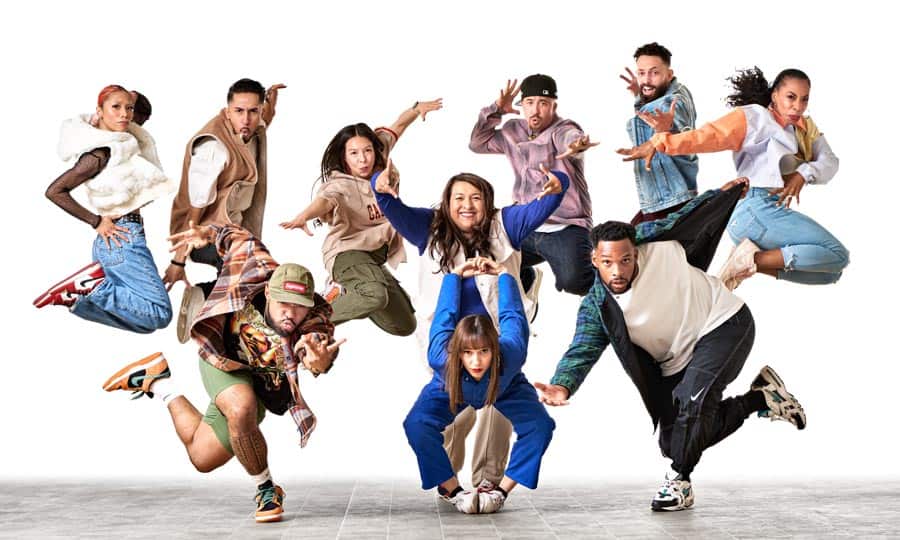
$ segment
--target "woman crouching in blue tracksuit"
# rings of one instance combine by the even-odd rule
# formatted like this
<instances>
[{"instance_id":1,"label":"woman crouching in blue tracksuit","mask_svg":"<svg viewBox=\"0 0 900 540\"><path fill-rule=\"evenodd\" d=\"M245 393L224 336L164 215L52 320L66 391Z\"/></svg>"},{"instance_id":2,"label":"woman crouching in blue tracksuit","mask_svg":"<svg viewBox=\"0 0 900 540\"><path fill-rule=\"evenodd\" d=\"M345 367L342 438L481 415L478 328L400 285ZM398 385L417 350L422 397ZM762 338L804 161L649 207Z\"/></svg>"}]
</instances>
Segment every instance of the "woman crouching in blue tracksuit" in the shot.
<instances>
[{"instance_id":1,"label":"woman crouching in blue tracksuit","mask_svg":"<svg viewBox=\"0 0 900 540\"><path fill-rule=\"evenodd\" d=\"M481 274L498 274L501 267L491 259L476 257L466 261L444 277L430 333L428 356L434 377L423 389L404 422L407 438L417 457L423 490L438 486L439 495L465 513L493 513L502 508L509 491L520 483L531 489L536 488L542 456L549 444L555 424L539 400L535 390L522 372L527 352L529 329L516 279L508 273L499 274L499 336L490 318L483 315L470 315L460 319L460 301L463 278ZM498 487L490 491L464 491L459 484L444 448L442 432L454 419L458 412L470 405L477 409L491 404L511 422L517 435L505 474Z\"/></svg>"}]
</instances>

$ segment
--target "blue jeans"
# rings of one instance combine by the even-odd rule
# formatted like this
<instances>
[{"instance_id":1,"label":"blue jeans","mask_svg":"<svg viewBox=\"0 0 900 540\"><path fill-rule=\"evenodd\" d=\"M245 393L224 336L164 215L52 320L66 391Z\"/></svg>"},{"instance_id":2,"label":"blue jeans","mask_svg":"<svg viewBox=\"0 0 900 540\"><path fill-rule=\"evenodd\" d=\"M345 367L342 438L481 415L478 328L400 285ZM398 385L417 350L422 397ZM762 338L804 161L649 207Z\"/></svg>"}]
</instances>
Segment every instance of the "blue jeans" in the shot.
<instances>
[{"instance_id":1,"label":"blue jeans","mask_svg":"<svg viewBox=\"0 0 900 540\"><path fill-rule=\"evenodd\" d=\"M495 408L512 423L518 438L513 446L505 475L530 489L537 487L542 458L550 442L555 423L539 400L535 390L523 375L519 373L494 404ZM423 489L430 489L452 478L455 474L443 445L443 430L453 422L455 415L450 411L448 394L433 381L424 387L403 424L409 443L417 457ZM469 404L459 404L459 413Z\"/></svg>"},{"instance_id":2,"label":"blue jeans","mask_svg":"<svg viewBox=\"0 0 900 540\"><path fill-rule=\"evenodd\" d=\"M108 249L103 238L98 235L93 244L93 257L102 267L105 274L105 280L89 294L78 299L71 309L72 313L84 319L114 327L139 333L149 333L167 326L172 319L172 310L168 295L151 254L147 247L143 225L138 223L119 221L117 225L127 229L128 241L122 241L119 247L112 240Z\"/></svg>"},{"instance_id":3,"label":"blue jeans","mask_svg":"<svg viewBox=\"0 0 900 540\"><path fill-rule=\"evenodd\" d=\"M777 278L804 284L828 284L836 282L849 262L849 252L832 234L814 220L801 213L783 206L776 206L777 196L769 194L766 188L751 188L744 199L739 202L726 229L736 244L747 237L763 250L780 249L784 260L784 269L777 272Z\"/></svg>"},{"instance_id":4,"label":"blue jeans","mask_svg":"<svg viewBox=\"0 0 900 540\"><path fill-rule=\"evenodd\" d=\"M590 260L591 247L588 230L582 227L571 225L560 231L551 233L533 232L521 244L522 260L520 278L525 291L529 290L534 280L534 272L530 267L545 261L549 264L554 275L556 289L581 296L586 295L594 281L594 270Z\"/></svg>"}]
</instances>

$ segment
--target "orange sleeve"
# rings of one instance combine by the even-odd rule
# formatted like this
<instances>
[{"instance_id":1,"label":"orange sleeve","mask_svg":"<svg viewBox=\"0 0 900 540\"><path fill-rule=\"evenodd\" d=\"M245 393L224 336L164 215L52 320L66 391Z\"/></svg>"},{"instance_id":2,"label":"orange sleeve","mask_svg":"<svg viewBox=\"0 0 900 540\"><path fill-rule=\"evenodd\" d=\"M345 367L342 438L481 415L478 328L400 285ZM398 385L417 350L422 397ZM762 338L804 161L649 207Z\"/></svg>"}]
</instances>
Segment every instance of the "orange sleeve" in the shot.
<instances>
[{"instance_id":1,"label":"orange sleeve","mask_svg":"<svg viewBox=\"0 0 900 540\"><path fill-rule=\"evenodd\" d=\"M741 148L747 132L747 123L745 113L740 109L736 109L719 119L708 123L697 129L675 134L669 133L659 133L654 135L651 140L657 151L670 155L678 155L715 152L726 150L737 151Z\"/></svg>"}]
</instances>

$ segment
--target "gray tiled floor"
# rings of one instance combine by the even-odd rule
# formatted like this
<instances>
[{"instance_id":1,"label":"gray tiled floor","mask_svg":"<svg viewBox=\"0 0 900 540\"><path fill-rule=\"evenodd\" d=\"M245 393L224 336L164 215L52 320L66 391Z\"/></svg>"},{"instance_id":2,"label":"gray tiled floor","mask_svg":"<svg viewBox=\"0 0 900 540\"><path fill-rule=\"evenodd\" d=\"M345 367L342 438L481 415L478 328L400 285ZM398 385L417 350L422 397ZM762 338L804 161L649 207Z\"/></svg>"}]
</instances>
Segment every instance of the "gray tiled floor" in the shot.
<instances>
[{"instance_id":1,"label":"gray tiled floor","mask_svg":"<svg viewBox=\"0 0 900 540\"><path fill-rule=\"evenodd\" d=\"M464 516L410 482L286 482L286 519L280 523L256 524L252 518L252 491L242 482L210 480L179 487L155 482L99 483L0 482L0 538L345 538L451 539L462 538L783 538L873 537L900 538L900 482L809 482L695 486L697 497L695 509L666 515L650 512L647 505L655 487L635 484L545 485L535 492L521 488L513 493L500 514Z\"/></svg>"}]
</instances>

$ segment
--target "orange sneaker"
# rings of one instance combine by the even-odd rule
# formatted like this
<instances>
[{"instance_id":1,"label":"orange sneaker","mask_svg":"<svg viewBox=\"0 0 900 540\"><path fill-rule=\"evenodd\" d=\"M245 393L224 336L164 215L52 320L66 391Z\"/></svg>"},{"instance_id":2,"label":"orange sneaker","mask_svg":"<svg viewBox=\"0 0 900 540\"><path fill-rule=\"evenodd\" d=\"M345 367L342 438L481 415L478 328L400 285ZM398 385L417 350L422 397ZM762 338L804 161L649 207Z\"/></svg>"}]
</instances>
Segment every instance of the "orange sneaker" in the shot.
<instances>
[{"instance_id":1,"label":"orange sneaker","mask_svg":"<svg viewBox=\"0 0 900 540\"><path fill-rule=\"evenodd\" d=\"M254 519L258 522L270 522L281 521L283 514L283 501L285 494L282 488L267 481L268 487L259 487L255 499L257 503L257 508Z\"/></svg>"},{"instance_id":2,"label":"orange sneaker","mask_svg":"<svg viewBox=\"0 0 900 540\"><path fill-rule=\"evenodd\" d=\"M145 394L152 399L153 393L149 390L155 380L170 377L171 373L166 360L162 353L158 352L129 364L114 374L104 383L103 387L105 391L124 390L132 390L134 395L131 399L137 399Z\"/></svg>"}]
</instances>

